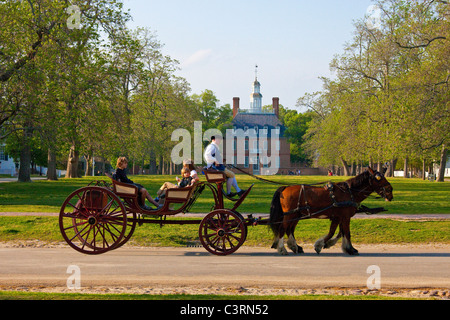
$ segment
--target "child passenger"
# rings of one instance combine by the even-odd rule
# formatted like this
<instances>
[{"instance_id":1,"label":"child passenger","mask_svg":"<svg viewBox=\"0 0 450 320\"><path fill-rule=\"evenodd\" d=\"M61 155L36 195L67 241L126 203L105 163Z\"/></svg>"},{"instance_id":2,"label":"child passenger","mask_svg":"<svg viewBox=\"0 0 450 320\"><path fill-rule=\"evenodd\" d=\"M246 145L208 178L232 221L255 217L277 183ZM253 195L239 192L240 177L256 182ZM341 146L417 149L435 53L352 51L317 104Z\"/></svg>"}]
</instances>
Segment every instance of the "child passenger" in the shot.
<instances>
[{"instance_id":1,"label":"child passenger","mask_svg":"<svg viewBox=\"0 0 450 320\"><path fill-rule=\"evenodd\" d=\"M158 198L161 199L165 197L166 191L167 189L178 188L182 188L187 187L192 185L193 179L191 176L191 172L188 167L183 167L182 172L181 170L182 179L176 177L176 179L178 183L177 185L170 182L165 182L158 191L157 194Z\"/></svg>"}]
</instances>

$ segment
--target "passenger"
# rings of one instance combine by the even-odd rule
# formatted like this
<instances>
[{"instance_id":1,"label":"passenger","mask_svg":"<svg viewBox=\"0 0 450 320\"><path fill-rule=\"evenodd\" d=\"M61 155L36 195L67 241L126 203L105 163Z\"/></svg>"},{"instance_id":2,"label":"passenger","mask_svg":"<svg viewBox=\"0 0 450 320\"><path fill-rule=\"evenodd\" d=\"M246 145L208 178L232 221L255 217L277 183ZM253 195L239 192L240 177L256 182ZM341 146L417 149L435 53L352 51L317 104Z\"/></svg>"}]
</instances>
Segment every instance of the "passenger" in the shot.
<instances>
[{"instance_id":1,"label":"passenger","mask_svg":"<svg viewBox=\"0 0 450 320\"><path fill-rule=\"evenodd\" d=\"M218 170L224 172L227 178L227 196L234 197L237 193L231 193L231 187L233 186L238 194L236 195L242 196L246 191L240 189L236 180L235 175L231 170L229 170L224 166L219 146L221 137L217 137L213 136L211 138L211 143L207 147L204 153L204 157L207 164L207 169L213 169Z\"/></svg>"},{"instance_id":2,"label":"passenger","mask_svg":"<svg viewBox=\"0 0 450 320\"><path fill-rule=\"evenodd\" d=\"M134 183L133 181L128 178L126 173L126 169L128 165L128 161L126 157L119 157L117 161L116 167L115 180L119 181L119 182L131 184L137 187L139 193L141 197L141 204L142 208L148 210L152 208L146 206L145 201L146 199L155 206L159 209L163 206L160 205L152 198L148 192L142 185Z\"/></svg>"},{"instance_id":3,"label":"passenger","mask_svg":"<svg viewBox=\"0 0 450 320\"><path fill-rule=\"evenodd\" d=\"M167 189L178 188L182 188L187 187L192 185L193 178L190 176L190 172L189 168L183 167L182 172L181 170L182 178L182 179L176 177L176 179L178 183L177 185L170 182L165 182L158 191L157 194L158 198L156 198L157 200L161 199L165 197L166 191Z\"/></svg>"},{"instance_id":4,"label":"passenger","mask_svg":"<svg viewBox=\"0 0 450 320\"><path fill-rule=\"evenodd\" d=\"M191 159L187 159L183 161L183 166L184 168L188 168L190 172L190 177L191 175L192 179L191 185L193 185L199 181L199 178L196 170Z\"/></svg>"}]
</instances>

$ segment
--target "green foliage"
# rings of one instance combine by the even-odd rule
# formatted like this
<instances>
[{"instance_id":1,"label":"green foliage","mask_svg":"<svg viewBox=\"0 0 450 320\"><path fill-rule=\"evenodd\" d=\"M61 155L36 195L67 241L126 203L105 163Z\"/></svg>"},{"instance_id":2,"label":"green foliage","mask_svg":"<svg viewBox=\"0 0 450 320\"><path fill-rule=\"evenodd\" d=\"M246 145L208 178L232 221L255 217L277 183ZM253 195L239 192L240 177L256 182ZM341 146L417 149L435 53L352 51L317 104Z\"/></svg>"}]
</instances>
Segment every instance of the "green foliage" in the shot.
<instances>
[{"instance_id":1,"label":"green foliage","mask_svg":"<svg viewBox=\"0 0 450 320\"><path fill-rule=\"evenodd\" d=\"M439 158L443 145L448 145L450 137L450 112L448 84L449 76L448 52L450 35L448 25L448 3L429 1L388 1L380 0L375 3L383 12L378 28L373 28L363 19L356 22L353 41L345 45L344 52L333 59L330 64L331 69L335 74L335 80L323 79L324 88L322 92L306 95L298 100L298 106L307 107L315 112L316 116L307 132L307 141L304 145L312 159L317 159L320 165L341 165L341 159L345 159L349 162L384 162L388 160L409 158L411 163L416 166L421 162Z\"/></svg>"}]
</instances>

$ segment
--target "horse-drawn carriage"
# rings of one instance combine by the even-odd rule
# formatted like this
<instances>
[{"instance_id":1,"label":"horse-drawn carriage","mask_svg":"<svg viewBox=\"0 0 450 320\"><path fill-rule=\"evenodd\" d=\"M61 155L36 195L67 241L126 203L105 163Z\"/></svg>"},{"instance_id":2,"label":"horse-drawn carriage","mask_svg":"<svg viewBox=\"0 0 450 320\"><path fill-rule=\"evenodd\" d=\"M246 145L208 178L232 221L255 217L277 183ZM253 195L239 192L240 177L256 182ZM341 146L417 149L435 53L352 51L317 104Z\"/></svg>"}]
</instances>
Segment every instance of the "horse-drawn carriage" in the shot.
<instances>
[{"instance_id":1,"label":"horse-drawn carriage","mask_svg":"<svg viewBox=\"0 0 450 320\"><path fill-rule=\"evenodd\" d=\"M250 192L253 185L238 199L229 198L232 204L232 208L225 208L225 194L223 190L223 184L226 180L225 173L218 171L205 171L206 182L198 182L193 186L182 188L167 189L164 205L160 208L153 210L144 209L139 203L138 190L136 186L112 180L112 184L101 181L77 190L67 197L61 208L59 219L60 230L65 241L74 249L85 254L101 254L121 247L131 238L135 230L136 226L144 224L158 224L162 225L177 224L199 224L199 238L206 251L216 255L229 255L236 251L245 241L247 234L247 226L252 225L255 220L251 215L245 219L237 210ZM210 188L214 198L214 205L211 211L200 220L183 219L173 220L167 218L188 212L205 188Z\"/></svg>"},{"instance_id":2,"label":"horse-drawn carriage","mask_svg":"<svg viewBox=\"0 0 450 320\"><path fill-rule=\"evenodd\" d=\"M360 204L374 191L389 202L393 199L392 187L382 173L370 169L366 172L346 181L323 186L311 185L293 185L280 187L273 196L269 219L255 219L251 214L244 218L237 210L251 191L253 184L239 199L229 199L233 204L233 208L225 208L223 187L226 177L222 171L205 171L206 182L198 182L192 187L168 189L165 202L162 208L151 210L143 209L139 203L137 186L113 180L111 185L103 181L74 191L63 203L59 217L60 230L65 241L74 249L85 254L101 254L121 247L131 238L137 225L147 224L199 224L199 240L207 251L216 255L230 255L241 247L246 240L248 225L270 225L275 236L272 248L277 249L280 254L287 254L282 237L288 236L288 247L295 253L303 253L302 248L297 245L294 236L295 227L299 221L312 218L329 219L331 224L329 233L315 243L315 252L320 253L322 249L331 247L342 237L342 250L351 255L359 254L357 250L353 248L350 239L350 220L356 212L377 213L385 210L381 208L372 210ZM205 188L210 188L214 198L214 205L211 212L207 213L201 220L191 219L170 220L166 218L188 212ZM337 237L332 238L338 226L340 231Z\"/></svg>"}]
</instances>

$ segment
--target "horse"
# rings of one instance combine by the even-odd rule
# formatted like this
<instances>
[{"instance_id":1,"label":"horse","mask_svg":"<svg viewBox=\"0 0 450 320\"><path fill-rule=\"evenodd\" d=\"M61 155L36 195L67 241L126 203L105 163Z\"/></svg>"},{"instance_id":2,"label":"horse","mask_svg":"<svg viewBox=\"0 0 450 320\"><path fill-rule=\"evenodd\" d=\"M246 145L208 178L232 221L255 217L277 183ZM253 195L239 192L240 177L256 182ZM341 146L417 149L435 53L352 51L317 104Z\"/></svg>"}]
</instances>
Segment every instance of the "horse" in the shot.
<instances>
[{"instance_id":1,"label":"horse","mask_svg":"<svg viewBox=\"0 0 450 320\"><path fill-rule=\"evenodd\" d=\"M295 228L300 220L313 218L318 219L330 219L331 223L328 234L316 241L314 248L318 255L324 249L332 247L343 236L342 247L343 252L349 255L358 255L358 251L352 245L350 231L350 220L356 213L361 203L371 194L375 192L389 202L393 200L393 189L391 185L386 179L383 173L376 171L369 167L365 172L344 182L332 183L330 182L323 187L308 185L281 186L274 194L271 205L269 223L274 235L273 249L277 249L281 255L287 255L288 253L284 245L284 234L288 237L287 246L295 253L304 253L303 248L297 244L294 235ZM333 237L339 225L339 233L334 239Z\"/></svg>"}]
</instances>

